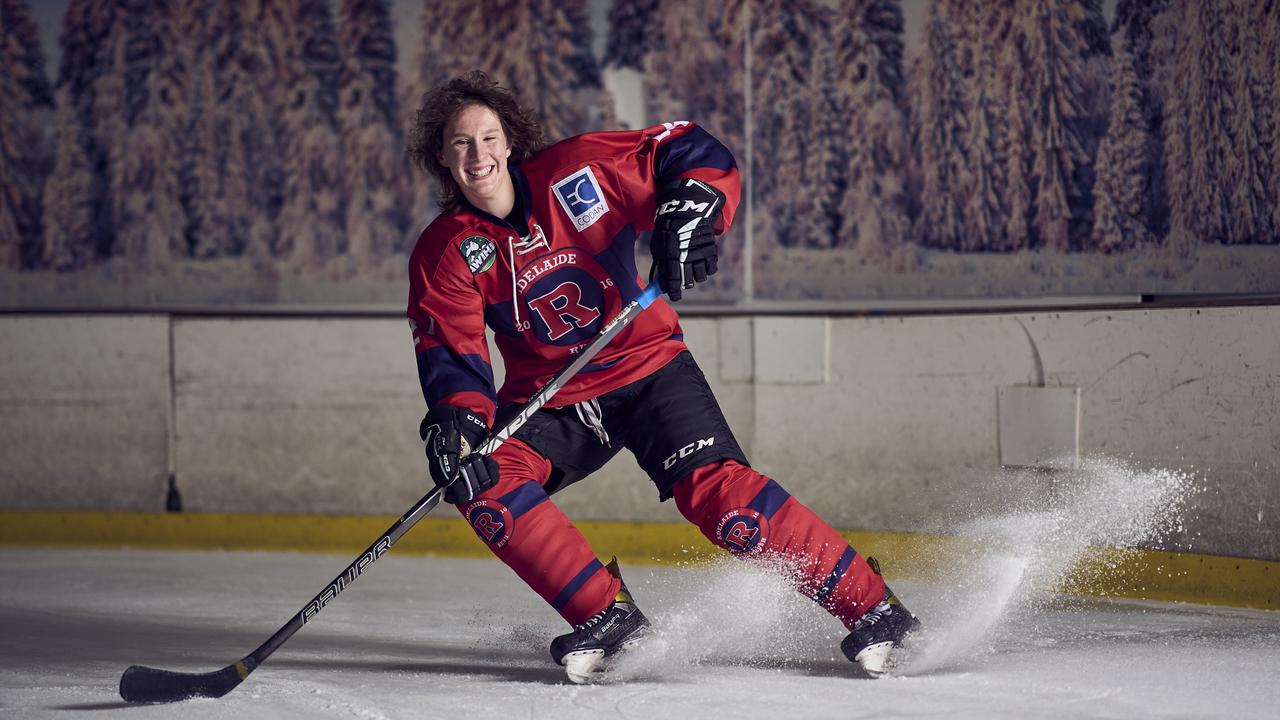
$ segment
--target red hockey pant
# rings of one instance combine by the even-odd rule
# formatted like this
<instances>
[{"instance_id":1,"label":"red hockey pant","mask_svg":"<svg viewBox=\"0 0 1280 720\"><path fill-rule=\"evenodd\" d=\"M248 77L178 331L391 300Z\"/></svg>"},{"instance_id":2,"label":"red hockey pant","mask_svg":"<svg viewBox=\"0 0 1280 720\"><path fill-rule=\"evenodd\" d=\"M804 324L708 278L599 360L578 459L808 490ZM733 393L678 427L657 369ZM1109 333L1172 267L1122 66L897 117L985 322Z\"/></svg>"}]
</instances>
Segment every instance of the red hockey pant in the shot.
<instances>
[{"instance_id":1,"label":"red hockey pant","mask_svg":"<svg viewBox=\"0 0 1280 720\"><path fill-rule=\"evenodd\" d=\"M674 485L674 498L681 513L714 543L745 559L781 560L789 570L786 574L798 591L813 599L849 627L884 595L884 582L835 530L769 478L744 465L730 460L700 467ZM510 439L493 454L500 467L500 482L458 510L492 551L572 625L579 624L608 606L619 590L619 581L609 574L579 531L551 501L543 488L551 474L550 462L520 440Z\"/></svg>"}]
</instances>

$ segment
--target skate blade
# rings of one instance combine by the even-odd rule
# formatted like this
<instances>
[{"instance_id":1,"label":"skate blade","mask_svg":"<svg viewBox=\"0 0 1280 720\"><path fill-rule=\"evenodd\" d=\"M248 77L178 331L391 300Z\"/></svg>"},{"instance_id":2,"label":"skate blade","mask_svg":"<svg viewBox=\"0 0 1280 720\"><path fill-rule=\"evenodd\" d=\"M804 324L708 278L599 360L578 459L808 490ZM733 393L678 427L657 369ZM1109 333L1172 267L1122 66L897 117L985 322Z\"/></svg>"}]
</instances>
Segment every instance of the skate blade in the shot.
<instances>
[{"instance_id":1,"label":"skate blade","mask_svg":"<svg viewBox=\"0 0 1280 720\"><path fill-rule=\"evenodd\" d=\"M597 649L572 652L567 654L562 658L561 663L565 668L567 677L575 684L588 684L601 681L608 670L613 667L617 660L641 640L643 636L637 635L624 642L614 653L606 655L603 650Z\"/></svg>"},{"instance_id":2,"label":"skate blade","mask_svg":"<svg viewBox=\"0 0 1280 720\"><path fill-rule=\"evenodd\" d=\"M561 663L565 669L568 679L575 684L586 684L592 682L598 674L604 672L605 658L604 652L601 648L592 650L580 651L568 653L562 658Z\"/></svg>"},{"instance_id":3,"label":"skate blade","mask_svg":"<svg viewBox=\"0 0 1280 720\"><path fill-rule=\"evenodd\" d=\"M891 640L867 646L856 655L854 659L864 672L874 678L880 677L891 671L896 664L892 656L895 645Z\"/></svg>"}]
</instances>

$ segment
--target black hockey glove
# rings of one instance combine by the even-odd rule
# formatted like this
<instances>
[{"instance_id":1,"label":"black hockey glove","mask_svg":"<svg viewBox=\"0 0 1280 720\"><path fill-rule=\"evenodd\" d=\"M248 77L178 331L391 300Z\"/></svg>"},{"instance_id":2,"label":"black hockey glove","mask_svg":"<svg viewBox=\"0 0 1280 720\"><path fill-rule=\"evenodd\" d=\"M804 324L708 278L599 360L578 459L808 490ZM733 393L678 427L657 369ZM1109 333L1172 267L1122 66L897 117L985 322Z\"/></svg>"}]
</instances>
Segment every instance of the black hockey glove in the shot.
<instances>
[{"instance_id":1,"label":"black hockey glove","mask_svg":"<svg viewBox=\"0 0 1280 720\"><path fill-rule=\"evenodd\" d=\"M431 476L436 485L445 488L443 499L452 504L467 502L496 483L499 476L498 464L491 458L471 452L487 439L488 428L483 419L465 408L443 405L431 409L420 424L420 435L424 443Z\"/></svg>"},{"instance_id":2,"label":"black hockey glove","mask_svg":"<svg viewBox=\"0 0 1280 720\"><path fill-rule=\"evenodd\" d=\"M710 185L698 180L686 178L657 192L655 225L650 241L650 248L653 259L649 280L652 284L656 276L671 301L680 301L683 289L692 288L695 283L704 281L717 271L717 251L714 228L724 206L725 195Z\"/></svg>"}]
</instances>

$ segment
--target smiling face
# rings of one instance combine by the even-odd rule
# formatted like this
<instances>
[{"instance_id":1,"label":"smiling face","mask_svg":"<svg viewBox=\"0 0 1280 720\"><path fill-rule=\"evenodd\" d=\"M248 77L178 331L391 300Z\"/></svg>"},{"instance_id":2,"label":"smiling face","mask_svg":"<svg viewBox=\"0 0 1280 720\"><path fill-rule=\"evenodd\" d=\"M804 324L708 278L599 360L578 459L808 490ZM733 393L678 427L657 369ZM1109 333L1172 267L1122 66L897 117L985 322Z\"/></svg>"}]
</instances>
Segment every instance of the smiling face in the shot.
<instances>
[{"instance_id":1,"label":"smiling face","mask_svg":"<svg viewBox=\"0 0 1280 720\"><path fill-rule=\"evenodd\" d=\"M514 188L508 171L507 162L512 150L500 119L494 111L482 104L471 104L459 111L443 129L443 148L438 158L439 163L446 167L466 198L472 205L497 217L505 217L514 206Z\"/></svg>"}]
</instances>

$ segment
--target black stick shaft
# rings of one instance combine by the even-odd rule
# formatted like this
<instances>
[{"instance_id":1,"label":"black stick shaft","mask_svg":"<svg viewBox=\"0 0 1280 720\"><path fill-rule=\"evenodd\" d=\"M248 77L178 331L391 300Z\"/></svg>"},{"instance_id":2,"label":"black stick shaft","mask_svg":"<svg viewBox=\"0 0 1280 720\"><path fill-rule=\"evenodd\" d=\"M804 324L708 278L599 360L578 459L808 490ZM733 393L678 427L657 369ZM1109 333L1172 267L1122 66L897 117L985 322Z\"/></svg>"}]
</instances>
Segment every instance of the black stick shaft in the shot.
<instances>
[{"instance_id":1,"label":"black stick shaft","mask_svg":"<svg viewBox=\"0 0 1280 720\"><path fill-rule=\"evenodd\" d=\"M305 606L263 644L236 663L216 673L190 675L134 666L126 670L121 682L121 696L129 702L169 702L196 696L219 697L234 688L357 578L439 503L444 489L437 487L426 494ZM554 377L523 405L515 417L495 433L477 452L489 455L499 447L628 325L643 310L661 294L657 285L651 285L624 307L577 356L574 361Z\"/></svg>"}]
</instances>

